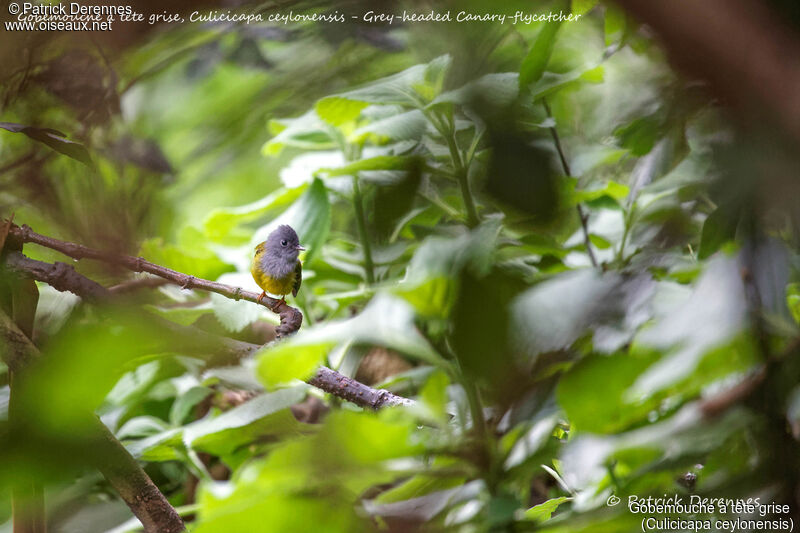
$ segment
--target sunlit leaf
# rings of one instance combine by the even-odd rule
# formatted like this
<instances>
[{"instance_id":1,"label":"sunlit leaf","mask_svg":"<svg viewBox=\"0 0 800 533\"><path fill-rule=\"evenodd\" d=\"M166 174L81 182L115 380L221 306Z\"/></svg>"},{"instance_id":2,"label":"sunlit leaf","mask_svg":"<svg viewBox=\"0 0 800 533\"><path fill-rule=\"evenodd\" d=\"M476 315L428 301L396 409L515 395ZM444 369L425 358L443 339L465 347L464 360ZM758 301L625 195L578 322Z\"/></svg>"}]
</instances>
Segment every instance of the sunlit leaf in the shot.
<instances>
[{"instance_id":1,"label":"sunlit leaf","mask_svg":"<svg viewBox=\"0 0 800 533\"><path fill-rule=\"evenodd\" d=\"M270 128L275 136L262 147L262 154L269 156L276 156L286 147L291 147L309 150L322 150L334 148L335 144L324 123L314 111L310 111L302 116L295 119L287 119L280 121L273 121Z\"/></svg>"},{"instance_id":2,"label":"sunlit leaf","mask_svg":"<svg viewBox=\"0 0 800 533\"><path fill-rule=\"evenodd\" d=\"M624 11L613 6L606 6L604 19L605 41L606 46L610 46L623 38L627 29L627 17Z\"/></svg>"},{"instance_id":3,"label":"sunlit leaf","mask_svg":"<svg viewBox=\"0 0 800 533\"><path fill-rule=\"evenodd\" d=\"M561 504L569 500L571 498L562 496L562 497L553 498L548 500L529 509L525 513L525 518L538 523L547 521Z\"/></svg>"},{"instance_id":4,"label":"sunlit leaf","mask_svg":"<svg viewBox=\"0 0 800 533\"><path fill-rule=\"evenodd\" d=\"M187 426L183 433L183 439L188 447L223 456L231 454L240 447L270 436L298 434L301 425L290 412L289 407L301 401L305 397L307 386L301 385L271 393L260 395L218 416L199 421Z\"/></svg>"},{"instance_id":5,"label":"sunlit leaf","mask_svg":"<svg viewBox=\"0 0 800 533\"><path fill-rule=\"evenodd\" d=\"M571 5L572 9L572 13L578 15L582 15L586 13L594 7L598 2L598 0L572 0Z\"/></svg>"},{"instance_id":6,"label":"sunlit leaf","mask_svg":"<svg viewBox=\"0 0 800 533\"><path fill-rule=\"evenodd\" d=\"M355 175L363 171L396 171L409 170L417 161L415 158L402 156L378 156L370 158L362 159L337 168L328 168L320 169L320 172L328 176Z\"/></svg>"},{"instance_id":7,"label":"sunlit leaf","mask_svg":"<svg viewBox=\"0 0 800 533\"><path fill-rule=\"evenodd\" d=\"M603 65L588 69L582 68L566 73L560 74L545 72L539 80L531 89L532 98L537 99L547 96L563 88L569 84L580 81L591 83L599 83L603 81L604 73Z\"/></svg>"},{"instance_id":8,"label":"sunlit leaf","mask_svg":"<svg viewBox=\"0 0 800 533\"><path fill-rule=\"evenodd\" d=\"M289 205L299 197L305 190L307 186L303 184L291 189L280 189L253 203L232 208L217 208L210 212L204 222L204 229L205 235L215 242L223 242L240 225L257 220L265 216L273 210Z\"/></svg>"},{"instance_id":9,"label":"sunlit leaf","mask_svg":"<svg viewBox=\"0 0 800 533\"><path fill-rule=\"evenodd\" d=\"M265 349L259 357L259 375L267 386L271 387L295 379L306 379L322 361L324 357L334 346L343 342L351 342L383 346L426 362L441 363L441 358L415 328L413 311L405 302L385 295L375 297L359 315L349 320L331 321L308 328L304 328L298 333L286 340Z\"/></svg>"},{"instance_id":10,"label":"sunlit leaf","mask_svg":"<svg viewBox=\"0 0 800 533\"><path fill-rule=\"evenodd\" d=\"M544 24L528 54L523 61L520 68L519 81L520 88L524 88L540 79L546 68L554 47L556 35L560 27L560 23L548 23Z\"/></svg>"},{"instance_id":11,"label":"sunlit leaf","mask_svg":"<svg viewBox=\"0 0 800 533\"><path fill-rule=\"evenodd\" d=\"M427 127L427 122L422 112L416 109L394 115L374 121L354 131L351 135L354 140L358 141L368 137L373 138L378 144L392 140L420 140Z\"/></svg>"},{"instance_id":12,"label":"sunlit leaf","mask_svg":"<svg viewBox=\"0 0 800 533\"><path fill-rule=\"evenodd\" d=\"M347 99L340 97L328 97L321 100L316 104L315 110L318 116L326 122L334 126L340 126L346 123L355 121L360 116L361 112L368 104L365 102Z\"/></svg>"}]
</instances>

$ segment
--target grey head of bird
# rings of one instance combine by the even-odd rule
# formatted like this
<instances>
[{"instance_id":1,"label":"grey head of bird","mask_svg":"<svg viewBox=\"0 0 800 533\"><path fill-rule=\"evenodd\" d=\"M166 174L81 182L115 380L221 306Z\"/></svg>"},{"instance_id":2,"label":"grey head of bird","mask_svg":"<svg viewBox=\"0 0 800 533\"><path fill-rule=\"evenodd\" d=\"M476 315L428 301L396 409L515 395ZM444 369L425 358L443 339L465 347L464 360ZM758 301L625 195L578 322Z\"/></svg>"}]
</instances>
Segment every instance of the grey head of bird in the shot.
<instances>
[{"instance_id":1,"label":"grey head of bird","mask_svg":"<svg viewBox=\"0 0 800 533\"><path fill-rule=\"evenodd\" d=\"M266 255L275 260L278 260L293 267L297 262L299 254L304 248L300 245L298 236L294 229L288 225L280 225L270 233L265 242L265 247Z\"/></svg>"}]
</instances>

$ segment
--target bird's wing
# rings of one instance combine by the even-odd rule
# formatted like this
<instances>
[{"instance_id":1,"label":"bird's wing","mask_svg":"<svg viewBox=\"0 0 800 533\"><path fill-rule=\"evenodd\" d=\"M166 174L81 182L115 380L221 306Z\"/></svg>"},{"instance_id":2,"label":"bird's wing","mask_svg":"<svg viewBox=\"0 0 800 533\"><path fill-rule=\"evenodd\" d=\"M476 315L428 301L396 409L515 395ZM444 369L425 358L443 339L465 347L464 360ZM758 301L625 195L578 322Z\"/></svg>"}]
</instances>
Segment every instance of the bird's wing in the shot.
<instances>
[{"instance_id":1,"label":"bird's wing","mask_svg":"<svg viewBox=\"0 0 800 533\"><path fill-rule=\"evenodd\" d=\"M256 253L262 252L264 248L264 243L262 242L257 245L255 249Z\"/></svg>"},{"instance_id":2,"label":"bird's wing","mask_svg":"<svg viewBox=\"0 0 800 533\"><path fill-rule=\"evenodd\" d=\"M296 297L299 290L301 286L302 280L302 264L298 261L297 265L295 269L295 279L294 284L292 289L292 293L293 297Z\"/></svg>"}]
</instances>

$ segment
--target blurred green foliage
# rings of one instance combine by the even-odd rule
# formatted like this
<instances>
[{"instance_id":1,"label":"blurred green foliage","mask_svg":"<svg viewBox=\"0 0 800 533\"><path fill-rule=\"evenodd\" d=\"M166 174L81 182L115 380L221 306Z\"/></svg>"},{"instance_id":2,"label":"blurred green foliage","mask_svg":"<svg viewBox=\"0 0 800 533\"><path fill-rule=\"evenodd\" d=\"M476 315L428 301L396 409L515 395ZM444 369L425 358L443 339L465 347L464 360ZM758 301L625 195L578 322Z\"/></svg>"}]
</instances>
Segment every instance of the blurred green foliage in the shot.
<instances>
[{"instance_id":1,"label":"blurred green foliage","mask_svg":"<svg viewBox=\"0 0 800 533\"><path fill-rule=\"evenodd\" d=\"M271 339L276 317L252 304L168 286L141 290L138 310L91 307L41 284L34 339L44 354L21 394L30 434L7 434L8 371L0 365L0 459L19 465L0 474L0 522L10 517L9 483L28 475L47 481L50 523L55 531L136 531L107 483L87 469L81 436L86 413L94 410L144 465L161 490L190 517L191 531L632 531L640 521L624 507L605 508L608 496L680 494L789 501L797 479L796 463L800 413L792 345L800 315L796 212L781 196L782 176L797 164L796 151L774 148L769 164L759 162L763 132L739 131L699 83L682 80L669 70L651 37L618 9L595 1L572 1L580 22L515 26L445 25L434 36L427 25L174 26L105 60L96 46L69 57L65 42L46 43L28 86L7 72L0 149L0 211L44 234L138 256L195 276L255 290L248 268L254 247L278 224L292 224L306 248L303 287L294 303L305 313L304 327L291 338L266 345L250 358L219 368L209 356L155 327L145 313L260 345ZM407 362L401 371L371 381L417 401L414 406L369 412L302 384L322 363L351 376L379 349ZM103 88L90 103L65 101L53 87L61 64L83 65L85 82ZM761 372L767 376L751 400L715 416L702 403ZM131 273L84 261L75 268L107 286L131 280ZM562 2L509 2L502 9L564 10ZM54 252L27 244L24 253L41 260L59 260ZM314 403L323 405L321 418L302 415ZM587 213L586 236L575 206ZM592 268L587 241L600 266Z\"/></svg>"}]
</instances>

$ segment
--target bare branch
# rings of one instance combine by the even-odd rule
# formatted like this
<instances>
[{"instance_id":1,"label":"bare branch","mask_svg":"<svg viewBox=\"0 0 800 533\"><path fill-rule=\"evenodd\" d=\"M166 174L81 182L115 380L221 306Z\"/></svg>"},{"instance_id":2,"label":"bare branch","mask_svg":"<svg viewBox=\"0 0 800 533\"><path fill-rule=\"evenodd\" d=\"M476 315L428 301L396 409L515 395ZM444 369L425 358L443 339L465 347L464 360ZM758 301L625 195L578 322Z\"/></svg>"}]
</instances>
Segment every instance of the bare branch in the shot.
<instances>
[{"instance_id":1,"label":"bare branch","mask_svg":"<svg viewBox=\"0 0 800 533\"><path fill-rule=\"evenodd\" d=\"M34 279L45 282L61 292L71 292L90 302L101 302L109 299L110 293L101 285L75 271L74 267L66 263L58 262L52 264L31 259L18 252L13 252L6 259L6 265L15 271L26 274Z\"/></svg>"},{"instance_id":2,"label":"bare branch","mask_svg":"<svg viewBox=\"0 0 800 533\"><path fill-rule=\"evenodd\" d=\"M374 389L353 379L343 375L327 367L321 367L315 376L308 380L309 384L334 395L349 401L357 405L374 409L378 409L382 407L403 405L407 406L413 405L414 401L394 394L387 390L379 389Z\"/></svg>"},{"instance_id":3,"label":"bare branch","mask_svg":"<svg viewBox=\"0 0 800 533\"><path fill-rule=\"evenodd\" d=\"M146 272L167 280L186 289L196 289L216 293L235 300L244 300L263 305L280 316L281 325L275 330L279 338L298 331L302 323L302 314L298 309L291 307L283 301L266 296L259 301L257 293L246 291L240 288L188 275L150 262L140 257L120 255L93 249L80 244L59 240L36 233L27 225L20 226L12 225L9 234L23 243L33 243L56 250L74 259L92 259L120 266L134 272Z\"/></svg>"}]
</instances>

